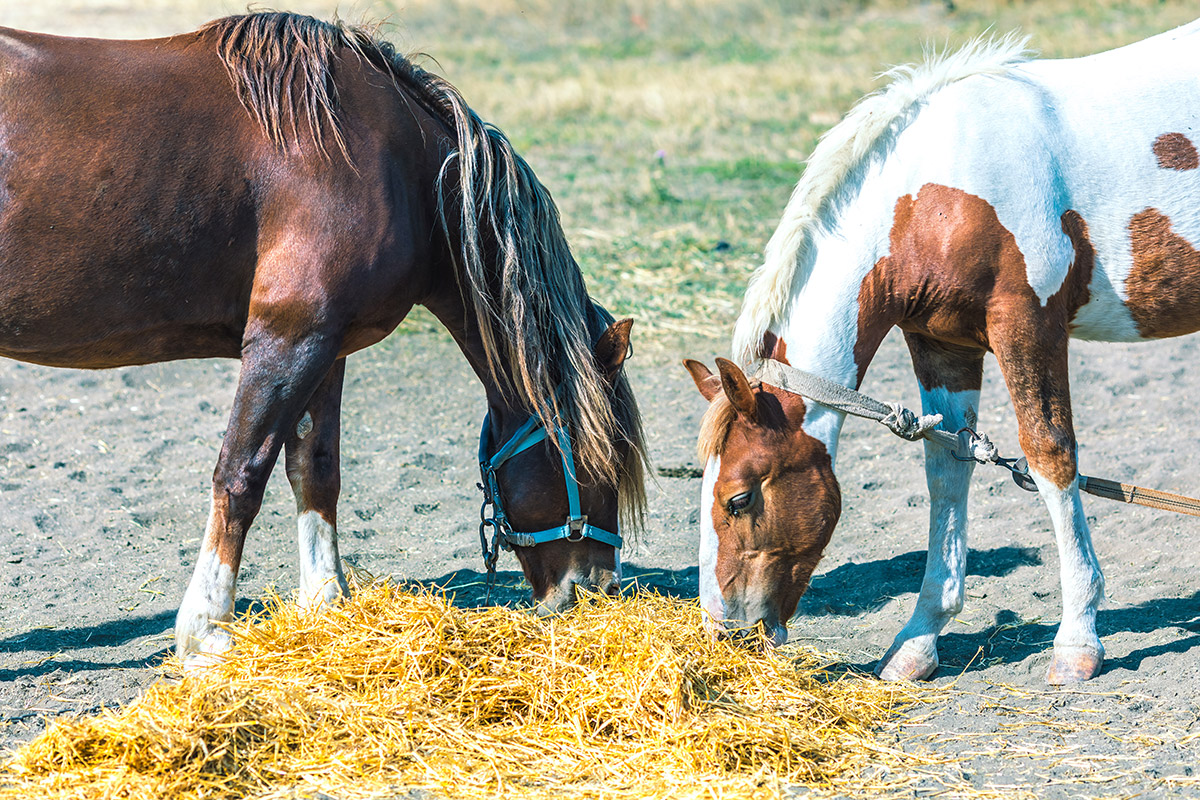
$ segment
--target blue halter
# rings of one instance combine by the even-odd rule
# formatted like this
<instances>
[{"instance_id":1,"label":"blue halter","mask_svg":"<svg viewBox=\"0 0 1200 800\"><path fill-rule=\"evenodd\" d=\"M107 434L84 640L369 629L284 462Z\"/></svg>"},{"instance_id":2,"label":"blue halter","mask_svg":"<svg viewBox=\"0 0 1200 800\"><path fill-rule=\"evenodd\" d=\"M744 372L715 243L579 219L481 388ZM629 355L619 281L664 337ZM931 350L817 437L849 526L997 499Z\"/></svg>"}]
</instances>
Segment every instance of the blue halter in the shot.
<instances>
[{"instance_id":1,"label":"blue halter","mask_svg":"<svg viewBox=\"0 0 1200 800\"><path fill-rule=\"evenodd\" d=\"M561 539L574 542L589 538L619 548L624 544L620 535L589 524L580 507L579 490L569 434L564 426L556 423L555 431L561 451L568 501L568 518L563 525L535 532L517 532L513 530L501 503L497 471L509 459L548 438L548 430L541 425L538 417L533 416L516 431L510 439L489 458L487 454L490 415L486 415L480 436L479 457L484 501L481 510L480 536L485 564L490 574L494 571L500 548L511 550L514 546L527 547ZM492 541L489 546L487 532L489 526L493 531Z\"/></svg>"}]
</instances>

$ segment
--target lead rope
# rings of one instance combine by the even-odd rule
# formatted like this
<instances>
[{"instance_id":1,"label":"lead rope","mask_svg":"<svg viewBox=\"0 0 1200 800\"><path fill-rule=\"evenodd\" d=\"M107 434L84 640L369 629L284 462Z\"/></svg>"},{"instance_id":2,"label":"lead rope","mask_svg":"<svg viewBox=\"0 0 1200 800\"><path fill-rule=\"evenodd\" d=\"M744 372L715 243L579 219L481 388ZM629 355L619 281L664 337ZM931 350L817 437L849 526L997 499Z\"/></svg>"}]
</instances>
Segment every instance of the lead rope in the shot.
<instances>
[{"instance_id":1,"label":"lead rope","mask_svg":"<svg viewBox=\"0 0 1200 800\"><path fill-rule=\"evenodd\" d=\"M1015 484L1028 491L1039 491L1029 472L1027 460L1023 457L1015 459L1003 458L988 437L968 427L954 433L936 428L943 420L940 414L918 415L899 404L886 404L857 391L775 360L766 358L761 364L756 376L761 380L839 411L881 423L898 436L910 441L925 439L946 449L958 460L997 465L1011 471ZM1145 488L1099 478L1080 475L1077 480L1080 490L1099 497L1200 517L1200 500L1159 490Z\"/></svg>"}]
</instances>

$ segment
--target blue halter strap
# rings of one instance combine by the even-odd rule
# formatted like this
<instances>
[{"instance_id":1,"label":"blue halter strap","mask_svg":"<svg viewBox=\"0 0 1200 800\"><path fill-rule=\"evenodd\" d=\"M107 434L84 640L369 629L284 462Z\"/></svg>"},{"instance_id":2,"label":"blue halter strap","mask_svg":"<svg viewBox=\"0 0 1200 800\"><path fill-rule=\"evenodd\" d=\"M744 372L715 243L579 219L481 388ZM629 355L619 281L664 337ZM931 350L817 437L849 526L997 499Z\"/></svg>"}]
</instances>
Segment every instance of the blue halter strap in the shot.
<instances>
[{"instance_id":1,"label":"blue halter strap","mask_svg":"<svg viewBox=\"0 0 1200 800\"><path fill-rule=\"evenodd\" d=\"M619 548L624 544L620 535L589 524L586 515L581 513L578 484L569 433L563 425L555 423L555 433L561 450L568 502L568 518L563 525L535 532L518 532L513 530L502 505L497 474L501 466L511 458L548 438L548 430L541 425L538 417L532 416L491 456L487 456L490 415L485 415L480 438L479 459L484 497L481 513L480 534L483 556L489 573L494 571L500 548L511 550L513 546L529 547L556 540L579 541L588 538ZM489 526L494 533L490 545L487 533Z\"/></svg>"}]
</instances>

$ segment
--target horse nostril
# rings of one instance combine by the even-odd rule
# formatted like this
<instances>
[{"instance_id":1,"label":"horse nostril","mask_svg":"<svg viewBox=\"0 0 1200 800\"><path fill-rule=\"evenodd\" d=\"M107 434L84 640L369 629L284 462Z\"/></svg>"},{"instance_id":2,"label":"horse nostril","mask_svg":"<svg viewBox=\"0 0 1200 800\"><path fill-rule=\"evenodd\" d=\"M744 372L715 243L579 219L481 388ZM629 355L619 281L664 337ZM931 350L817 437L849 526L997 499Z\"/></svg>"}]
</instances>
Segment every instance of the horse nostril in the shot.
<instances>
[{"instance_id":1,"label":"horse nostril","mask_svg":"<svg viewBox=\"0 0 1200 800\"><path fill-rule=\"evenodd\" d=\"M612 597L619 596L621 589L619 579L614 578L605 590L605 594Z\"/></svg>"}]
</instances>

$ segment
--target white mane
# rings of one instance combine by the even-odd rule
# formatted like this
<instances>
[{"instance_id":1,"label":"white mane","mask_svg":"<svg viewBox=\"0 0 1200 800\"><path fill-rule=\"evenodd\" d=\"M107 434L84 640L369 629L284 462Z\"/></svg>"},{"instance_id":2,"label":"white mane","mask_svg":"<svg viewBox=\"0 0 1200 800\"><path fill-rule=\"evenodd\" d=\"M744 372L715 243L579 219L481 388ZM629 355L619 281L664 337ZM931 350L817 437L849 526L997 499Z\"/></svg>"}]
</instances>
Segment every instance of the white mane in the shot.
<instances>
[{"instance_id":1,"label":"white mane","mask_svg":"<svg viewBox=\"0 0 1200 800\"><path fill-rule=\"evenodd\" d=\"M807 279L806 267L801 267L813 231L818 227L829 200L898 120L940 88L978 74L1005 74L1013 65L1029 60L1028 38L1012 32L1000 38L982 35L973 39L955 53L938 54L927 51L923 64L897 66L879 76L892 78L886 87L862 98L838 124L823 134L789 200L778 227L765 248L764 262L751 277L733 339L733 359L746 365L755 360L763 336L771 324L781 319L795 285Z\"/></svg>"}]
</instances>

